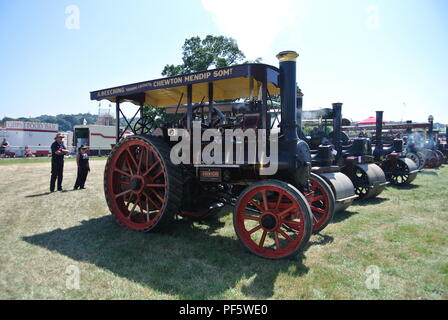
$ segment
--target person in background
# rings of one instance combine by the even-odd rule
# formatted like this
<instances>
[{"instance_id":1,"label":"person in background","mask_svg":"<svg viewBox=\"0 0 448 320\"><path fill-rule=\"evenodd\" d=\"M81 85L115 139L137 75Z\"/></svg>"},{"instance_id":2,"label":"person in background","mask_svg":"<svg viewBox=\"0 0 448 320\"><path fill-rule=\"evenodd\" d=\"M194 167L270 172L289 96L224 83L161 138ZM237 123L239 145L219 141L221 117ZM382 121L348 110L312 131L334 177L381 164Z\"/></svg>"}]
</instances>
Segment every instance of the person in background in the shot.
<instances>
[{"instance_id":1,"label":"person in background","mask_svg":"<svg viewBox=\"0 0 448 320\"><path fill-rule=\"evenodd\" d=\"M78 169L77 174L77 178L75 183L74 190L81 189L85 189L85 183L87 176L90 171L89 161L89 157L87 153L87 149L84 145L80 145L82 146L78 149L77 162Z\"/></svg>"},{"instance_id":2,"label":"person in background","mask_svg":"<svg viewBox=\"0 0 448 320\"><path fill-rule=\"evenodd\" d=\"M28 145L26 145L24 150L25 154L25 157L32 157L33 155Z\"/></svg>"},{"instance_id":3,"label":"person in background","mask_svg":"<svg viewBox=\"0 0 448 320\"><path fill-rule=\"evenodd\" d=\"M9 148L9 142L5 139L7 138L4 138L0 146L0 157L4 157L5 155L5 151L8 146Z\"/></svg>"},{"instance_id":4,"label":"person in background","mask_svg":"<svg viewBox=\"0 0 448 320\"><path fill-rule=\"evenodd\" d=\"M64 164L64 155L70 154L66 148L63 142L64 135L57 134L55 138L55 142L51 146L52 160L51 165L50 193L55 191L55 184L57 179L57 190L62 191L63 170Z\"/></svg>"}]
</instances>

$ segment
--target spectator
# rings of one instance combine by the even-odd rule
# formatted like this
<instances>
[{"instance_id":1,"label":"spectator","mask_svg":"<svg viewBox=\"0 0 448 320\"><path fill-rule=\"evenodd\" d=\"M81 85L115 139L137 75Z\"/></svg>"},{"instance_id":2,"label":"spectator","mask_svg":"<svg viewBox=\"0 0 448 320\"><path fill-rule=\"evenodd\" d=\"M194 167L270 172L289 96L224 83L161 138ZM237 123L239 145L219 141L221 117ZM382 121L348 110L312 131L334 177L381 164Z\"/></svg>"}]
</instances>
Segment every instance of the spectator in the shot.
<instances>
[{"instance_id":1,"label":"spectator","mask_svg":"<svg viewBox=\"0 0 448 320\"><path fill-rule=\"evenodd\" d=\"M51 179L50 182L50 192L55 192L55 183L57 178L57 190L62 191L63 170L64 162L64 155L69 154L69 152L66 148L63 142L64 135L57 134L55 138L55 142L51 145L52 159Z\"/></svg>"},{"instance_id":2,"label":"spectator","mask_svg":"<svg viewBox=\"0 0 448 320\"><path fill-rule=\"evenodd\" d=\"M25 148L24 153L25 151L25 157L32 157L33 155L28 145L26 145Z\"/></svg>"},{"instance_id":3,"label":"spectator","mask_svg":"<svg viewBox=\"0 0 448 320\"><path fill-rule=\"evenodd\" d=\"M5 157L5 151L8 146L9 148L9 142L5 139L7 138L4 138L0 146L0 157Z\"/></svg>"},{"instance_id":4,"label":"spectator","mask_svg":"<svg viewBox=\"0 0 448 320\"><path fill-rule=\"evenodd\" d=\"M85 183L87 176L90 171L89 161L89 157L87 153L87 149L84 145L80 145L82 146L78 149L77 162L78 169L77 174L77 178L75 183L74 190L81 189L85 189Z\"/></svg>"}]
</instances>

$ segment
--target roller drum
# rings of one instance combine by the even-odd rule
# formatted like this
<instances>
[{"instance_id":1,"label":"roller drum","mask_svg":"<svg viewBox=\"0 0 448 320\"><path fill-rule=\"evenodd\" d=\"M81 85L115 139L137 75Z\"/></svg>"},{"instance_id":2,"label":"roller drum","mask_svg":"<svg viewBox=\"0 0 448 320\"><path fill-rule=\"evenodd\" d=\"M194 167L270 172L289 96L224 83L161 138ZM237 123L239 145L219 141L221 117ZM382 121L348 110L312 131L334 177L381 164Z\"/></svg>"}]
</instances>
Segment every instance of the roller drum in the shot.
<instances>
[{"instance_id":1,"label":"roller drum","mask_svg":"<svg viewBox=\"0 0 448 320\"><path fill-rule=\"evenodd\" d=\"M344 174L340 172L332 172L328 173L321 173L319 174L330 186L335 196L336 202L335 209L335 213L343 211L349 207L357 197L354 190L354 186L351 180Z\"/></svg>"},{"instance_id":2,"label":"roller drum","mask_svg":"<svg viewBox=\"0 0 448 320\"><path fill-rule=\"evenodd\" d=\"M341 168L341 172L348 176L353 183L355 189L355 193L359 196L358 200L363 200L375 197L379 195L385 188L387 184L386 178L384 172L378 165L369 163L371 164L357 164L352 168L348 166Z\"/></svg>"}]
</instances>

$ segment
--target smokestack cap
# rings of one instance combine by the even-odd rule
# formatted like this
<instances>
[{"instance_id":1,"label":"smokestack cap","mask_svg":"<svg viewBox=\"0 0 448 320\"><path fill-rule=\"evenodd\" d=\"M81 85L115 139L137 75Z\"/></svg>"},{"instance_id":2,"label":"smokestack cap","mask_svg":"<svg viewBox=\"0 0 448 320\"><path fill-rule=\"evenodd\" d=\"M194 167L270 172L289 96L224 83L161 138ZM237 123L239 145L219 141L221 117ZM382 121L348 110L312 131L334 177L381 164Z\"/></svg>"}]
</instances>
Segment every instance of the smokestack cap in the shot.
<instances>
[{"instance_id":1,"label":"smokestack cap","mask_svg":"<svg viewBox=\"0 0 448 320\"><path fill-rule=\"evenodd\" d=\"M282 51L276 56L280 62L295 61L299 55L297 52L293 51Z\"/></svg>"}]
</instances>

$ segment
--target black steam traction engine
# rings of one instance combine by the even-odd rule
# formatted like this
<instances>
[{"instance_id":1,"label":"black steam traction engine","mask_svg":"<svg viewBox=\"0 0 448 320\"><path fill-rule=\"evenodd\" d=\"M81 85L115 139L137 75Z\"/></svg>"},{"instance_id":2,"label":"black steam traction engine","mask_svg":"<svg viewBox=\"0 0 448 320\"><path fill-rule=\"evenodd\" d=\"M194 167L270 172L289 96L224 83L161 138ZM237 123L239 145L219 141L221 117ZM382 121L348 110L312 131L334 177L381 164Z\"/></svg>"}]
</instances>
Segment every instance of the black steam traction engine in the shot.
<instances>
[{"instance_id":1,"label":"black steam traction engine","mask_svg":"<svg viewBox=\"0 0 448 320\"><path fill-rule=\"evenodd\" d=\"M324 130L320 129L312 132L311 136L306 137L312 149L316 150L317 153L315 159L319 159L320 162L327 161L328 165L332 164L336 172L349 178L344 180L340 179L343 184L339 189L346 190L345 194L349 197L350 200L339 204L340 210L347 208L353 200L353 196L350 195L350 188L354 188L354 192L360 201L376 197L384 190L387 184L386 177L382 169L374 161L370 139L364 137L360 137L352 139L344 132L342 132L342 103L334 103L332 109L323 109L314 111L320 114L326 114L327 120L331 120L333 124L333 131L328 133ZM332 154L333 150L335 155Z\"/></svg>"},{"instance_id":2,"label":"black steam traction engine","mask_svg":"<svg viewBox=\"0 0 448 320\"><path fill-rule=\"evenodd\" d=\"M105 196L111 212L120 224L137 231L153 232L170 223L175 215L196 218L203 218L226 203L234 206L233 220L236 233L244 247L254 254L268 259L278 259L293 256L303 249L313 232L321 231L330 221L334 213L334 195L326 182L310 174L311 158L308 145L298 137L299 124L296 115L296 59L299 55L291 50L279 53L280 68L262 64L248 64L144 82L91 92L91 100L105 99L116 103L117 141L107 161L104 177ZM274 164L266 164L258 159L255 164L248 161L249 156L246 151L243 163L208 163L193 161L193 154L187 154L188 162L175 165L169 156L177 142L170 141L182 128L191 133L199 121L201 133L207 129L215 129L221 132L228 129L255 130L266 129L265 142L269 148L274 129L278 131L278 169L274 175L264 176L260 175L260 168ZM165 114L170 116L162 124L144 110L148 108L165 108ZM122 111L122 102L130 102L140 107L130 122ZM120 114L128 124L134 134L123 139L119 125ZM269 100L272 95L281 95L281 107L277 114L270 109ZM278 128L274 128L273 116L281 120ZM234 139L230 142L236 147L238 143L248 144ZM139 113L140 118L134 127L132 123ZM189 145L197 143L194 136ZM199 142L203 149L207 146Z\"/></svg>"}]
</instances>

